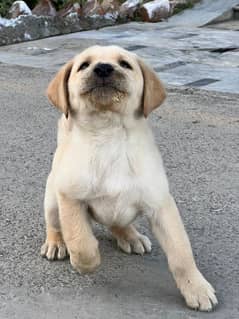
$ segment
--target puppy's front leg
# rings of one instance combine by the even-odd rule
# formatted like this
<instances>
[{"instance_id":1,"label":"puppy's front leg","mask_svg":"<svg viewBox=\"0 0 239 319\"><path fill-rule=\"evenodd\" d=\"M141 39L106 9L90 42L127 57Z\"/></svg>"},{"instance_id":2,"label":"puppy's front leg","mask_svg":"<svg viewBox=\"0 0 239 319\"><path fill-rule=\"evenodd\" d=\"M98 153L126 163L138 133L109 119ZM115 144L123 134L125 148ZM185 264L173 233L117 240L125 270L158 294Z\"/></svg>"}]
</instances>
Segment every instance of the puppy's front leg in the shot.
<instances>
[{"instance_id":1,"label":"puppy's front leg","mask_svg":"<svg viewBox=\"0 0 239 319\"><path fill-rule=\"evenodd\" d=\"M86 206L82 203L77 200L71 199L64 195L60 194L57 195L59 211L59 215L63 237L70 255L70 260L72 265L75 269L81 273L90 272L94 271L96 267L100 266L100 255L98 247L98 242L94 235L92 231Z\"/></svg>"},{"instance_id":2,"label":"puppy's front leg","mask_svg":"<svg viewBox=\"0 0 239 319\"><path fill-rule=\"evenodd\" d=\"M167 256L169 266L177 285L185 299L187 304L189 307L203 311L210 311L213 306L217 304L217 299L213 288L202 275L196 266L192 252L190 243L182 222L179 212L173 198L170 195L159 210L151 216L152 230L161 245Z\"/></svg>"},{"instance_id":3,"label":"puppy's front leg","mask_svg":"<svg viewBox=\"0 0 239 319\"><path fill-rule=\"evenodd\" d=\"M59 219L58 210L57 199L55 195L54 185L53 181L52 174L49 174L47 181L45 194L44 205L45 216L46 228L46 239L44 243L41 248L41 255L49 260L60 259L64 259L67 253L65 244L62 237L61 229Z\"/></svg>"}]
</instances>

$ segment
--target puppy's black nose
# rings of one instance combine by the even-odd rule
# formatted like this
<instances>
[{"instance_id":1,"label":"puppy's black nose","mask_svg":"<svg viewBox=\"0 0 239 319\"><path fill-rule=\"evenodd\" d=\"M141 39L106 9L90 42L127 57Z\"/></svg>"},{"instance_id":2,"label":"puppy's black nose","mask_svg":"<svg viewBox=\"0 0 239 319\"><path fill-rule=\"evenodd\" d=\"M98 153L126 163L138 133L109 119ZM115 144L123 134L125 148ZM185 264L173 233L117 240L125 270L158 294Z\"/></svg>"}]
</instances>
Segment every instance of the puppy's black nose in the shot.
<instances>
[{"instance_id":1,"label":"puppy's black nose","mask_svg":"<svg viewBox=\"0 0 239 319\"><path fill-rule=\"evenodd\" d=\"M98 77L105 78L105 77L109 77L112 73L114 70L114 69L111 64L103 63L99 63L95 66L94 71Z\"/></svg>"}]
</instances>

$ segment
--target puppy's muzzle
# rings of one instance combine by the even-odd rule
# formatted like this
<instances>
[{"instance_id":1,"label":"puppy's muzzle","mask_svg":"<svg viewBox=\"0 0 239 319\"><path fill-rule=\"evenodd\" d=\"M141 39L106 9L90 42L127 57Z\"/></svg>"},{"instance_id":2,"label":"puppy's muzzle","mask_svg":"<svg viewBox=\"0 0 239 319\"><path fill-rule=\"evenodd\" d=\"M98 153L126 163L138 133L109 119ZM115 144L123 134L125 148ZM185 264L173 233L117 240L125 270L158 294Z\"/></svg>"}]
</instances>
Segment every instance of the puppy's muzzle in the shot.
<instances>
[{"instance_id":1,"label":"puppy's muzzle","mask_svg":"<svg viewBox=\"0 0 239 319\"><path fill-rule=\"evenodd\" d=\"M104 79L104 78L108 78L113 73L114 69L112 65L107 63L99 63L95 66L94 70L94 74L95 73L97 77Z\"/></svg>"}]
</instances>

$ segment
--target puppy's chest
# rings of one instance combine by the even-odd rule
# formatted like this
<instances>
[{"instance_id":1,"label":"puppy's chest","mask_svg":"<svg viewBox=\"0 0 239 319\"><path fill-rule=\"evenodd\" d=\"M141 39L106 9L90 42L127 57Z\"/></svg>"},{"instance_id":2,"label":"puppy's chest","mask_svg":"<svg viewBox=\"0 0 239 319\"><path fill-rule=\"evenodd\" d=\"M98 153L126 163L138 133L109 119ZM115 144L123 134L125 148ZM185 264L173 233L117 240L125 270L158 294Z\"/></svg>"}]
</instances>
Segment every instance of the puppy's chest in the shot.
<instances>
[{"instance_id":1,"label":"puppy's chest","mask_svg":"<svg viewBox=\"0 0 239 319\"><path fill-rule=\"evenodd\" d=\"M104 224L126 224L135 218L137 211L137 204L140 199L141 189L138 176L138 169L139 171L137 156L134 149L124 141L116 140L109 140L107 143L91 145L88 149L83 158L83 153L79 154L79 159L80 163L77 175L74 168L74 174L70 174L74 185L72 189L76 197L87 202L94 212L94 217L100 222Z\"/></svg>"},{"instance_id":2,"label":"puppy's chest","mask_svg":"<svg viewBox=\"0 0 239 319\"><path fill-rule=\"evenodd\" d=\"M132 221L136 216L138 211L137 207L140 200L140 196L141 192L132 158L126 153L122 153L116 157L112 158L110 162L106 163L98 162L96 166L92 166L92 176L91 184L92 186L90 190L88 202L89 206L93 209L93 214L96 220L107 225L111 225L115 224L124 226ZM101 170L98 169L100 165Z\"/></svg>"},{"instance_id":3,"label":"puppy's chest","mask_svg":"<svg viewBox=\"0 0 239 319\"><path fill-rule=\"evenodd\" d=\"M105 144L104 147L96 147L91 158L89 162L89 189L91 193L96 195L96 197L101 197L101 196L114 198L120 196L127 192L137 188L137 163L134 152L128 148L122 143L123 145L114 146Z\"/></svg>"}]
</instances>

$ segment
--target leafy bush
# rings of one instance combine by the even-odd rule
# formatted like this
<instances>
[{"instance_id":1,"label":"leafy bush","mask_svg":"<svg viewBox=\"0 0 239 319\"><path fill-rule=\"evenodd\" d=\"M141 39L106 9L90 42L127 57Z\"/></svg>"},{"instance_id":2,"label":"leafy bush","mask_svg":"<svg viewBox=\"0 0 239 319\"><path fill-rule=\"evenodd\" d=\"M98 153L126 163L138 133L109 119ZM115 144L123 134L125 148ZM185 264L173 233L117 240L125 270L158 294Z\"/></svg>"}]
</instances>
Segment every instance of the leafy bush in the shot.
<instances>
[{"instance_id":1,"label":"leafy bush","mask_svg":"<svg viewBox=\"0 0 239 319\"><path fill-rule=\"evenodd\" d=\"M15 0L0 0L0 16L6 16L7 13L11 5L14 1Z\"/></svg>"},{"instance_id":2,"label":"leafy bush","mask_svg":"<svg viewBox=\"0 0 239 319\"><path fill-rule=\"evenodd\" d=\"M173 14L177 14L186 9L190 9L193 8L196 3L200 1L201 0L188 0L184 3L179 4L181 3L178 4L178 6L177 4L174 10Z\"/></svg>"}]
</instances>

